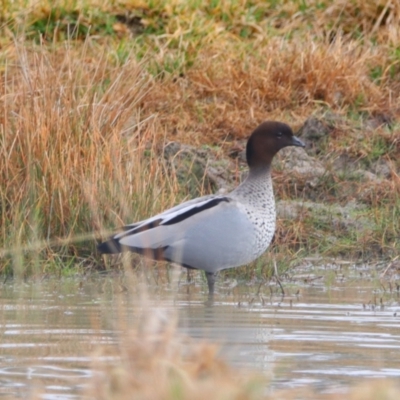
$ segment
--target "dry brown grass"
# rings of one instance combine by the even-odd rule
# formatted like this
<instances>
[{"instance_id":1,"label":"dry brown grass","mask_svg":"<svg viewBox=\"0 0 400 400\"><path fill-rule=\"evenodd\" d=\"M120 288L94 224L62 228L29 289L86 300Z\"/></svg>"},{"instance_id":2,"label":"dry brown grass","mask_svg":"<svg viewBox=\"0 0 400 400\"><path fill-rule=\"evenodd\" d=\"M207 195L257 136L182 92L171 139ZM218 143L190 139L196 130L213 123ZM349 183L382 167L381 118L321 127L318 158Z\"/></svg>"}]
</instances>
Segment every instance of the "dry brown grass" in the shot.
<instances>
[{"instance_id":1,"label":"dry brown grass","mask_svg":"<svg viewBox=\"0 0 400 400\"><path fill-rule=\"evenodd\" d=\"M357 161L369 160L372 154L380 154L392 165L393 179L365 190L335 176L317 195L320 201L343 201L351 195L372 207L384 226L393 206L395 219L398 213L400 133L397 127L400 111L400 60L397 47L399 32L399 7L396 1L328 2L324 7L314 0L306 3L286 1L279 5L267 2L204 2L200 7L192 2L114 3L99 5L88 0L72 7L66 2L52 3L52 8L63 11L55 22L49 4L36 2L24 10L17 1L3 6L3 24L1 81L0 206L2 255L15 254L2 263L2 271L13 264L26 268L24 249L40 250L39 260L91 254L94 245L49 247L50 240L92 237L92 233L146 216L172 205L185 197L174 176L170 174L159 156L164 141L175 140L193 145L212 144L228 150L247 135L263 119L280 119L298 128L310 114L334 113L344 120L333 128L323 156L347 155ZM313 226L298 221L277 235L277 244L288 243L295 249L308 241ZM92 24L97 35L83 40L63 40L62 32L70 18L83 26ZM307 197L307 190L287 181L283 171L276 174L276 190L278 198ZM137 16L143 35L132 34L132 20L115 21L111 28L116 36L108 36L100 19L121 14L122 10ZM31 41L40 21L46 21L48 27L40 45ZM383 125L368 129L368 120L389 121L394 128L390 131ZM372 231L369 241L386 242L382 233L374 239ZM397 228L395 224L388 234L393 238ZM382 197L386 208L378 209ZM57 32L50 29L57 22Z\"/></svg>"},{"instance_id":2,"label":"dry brown grass","mask_svg":"<svg viewBox=\"0 0 400 400\"><path fill-rule=\"evenodd\" d=\"M358 110L371 113L380 112L391 113L399 108L399 99L392 93L396 88L391 85L379 87L373 83L369 77L369 69L380 62L382 53L365 51L357 43L338 40L329 45L304 47L304 42L297 40L288 41L276 38L258 50L256 55L242 54L238 57L237 51L223 52L217 49L210 49L200 53L198 63L187 72L186 78L164 83L163 90L156 92L157 100L170 98L170 93L174 93L173 109L172 116L163 114L164 121L171 131L175 128L178 132L178 140L192 140L218 143L223 137L244 138L259 121L267 118L288 120L298 126L306 116L325 108L331 108L344 115L357 104ZM201 125L201 134L194 135ZM189 88L185 82L190 82Z\"/></svg>"},{"instance_id":3,"label":"dry brown grass","mask_svg":"<svg viewBox=\"0 0 400 400\"><path fill-rule=\"evenodd\" d=\"M95 231L103 227L105 215L118 225L122 222L119 218L159 210L177 190L173 179L166 177L157 157L152 150L158 144L155 140L156 118L141 118L140 103L151 88L153 79L147 75L137 61L129 61L118 69L111 63L105 51L88 41L85 46L52 52L40 46L29 50L16 43L15 56L9 63L0 87L0 95L3 101L0 119L3 130L0 150L2 242L5 248L29 247L28 243L60 237L64 238ZM132 197L136 205L132 211Z\"/></svg>"}]
</instances>

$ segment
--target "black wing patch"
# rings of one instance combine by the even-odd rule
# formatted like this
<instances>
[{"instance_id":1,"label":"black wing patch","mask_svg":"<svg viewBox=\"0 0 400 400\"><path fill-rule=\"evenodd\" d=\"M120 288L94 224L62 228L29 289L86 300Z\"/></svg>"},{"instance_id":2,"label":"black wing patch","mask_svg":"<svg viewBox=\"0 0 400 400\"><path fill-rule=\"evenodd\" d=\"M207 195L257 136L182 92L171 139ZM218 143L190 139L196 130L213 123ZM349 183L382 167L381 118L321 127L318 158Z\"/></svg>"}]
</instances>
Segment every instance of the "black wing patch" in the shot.
<instances>
[{"instance_id":1,"label":"black wing patch","mask_svg":"<svg viewBox=\"0 0 400 400\"><path fill-rule=\"evenodd\" d=\"M197 207L193 207L186 211L186 212L178 214L178 215L163 223L161 224L164 225L172 225L180 222L196 214L206 210L214 207L220 203L223 202L230 202L230 199L226 197L221 197L223 198L216 198L209 201L202 205Z\"/></svg>"},{"instance_id":2,"label":"black wing patch","mask_svg":"<svg viewBox=\"0 0 400 400\"><path fill-rule=\"evenodd\" d=\"M118 240L116 240L112 238L110 238L110 239L97 245L97 248L101 253L106 254L114 254L121 253L123 250L121 245Z\"/></svg>"}]
</instances>

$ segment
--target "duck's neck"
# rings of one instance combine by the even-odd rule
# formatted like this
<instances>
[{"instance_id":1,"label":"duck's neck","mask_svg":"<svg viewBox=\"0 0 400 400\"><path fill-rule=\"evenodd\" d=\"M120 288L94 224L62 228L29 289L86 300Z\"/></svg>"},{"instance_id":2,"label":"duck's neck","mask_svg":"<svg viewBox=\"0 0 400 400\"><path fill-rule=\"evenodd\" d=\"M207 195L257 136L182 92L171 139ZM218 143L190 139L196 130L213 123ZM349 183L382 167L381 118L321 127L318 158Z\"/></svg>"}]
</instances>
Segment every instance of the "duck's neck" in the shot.
<instances>
[{"instance_id":1,"label":"duck's neck","mask_svg":"<svg viewBox=\"0 0 400 400\"><path fill-rule=\"evenodd\" d=\"M263 202L267 199L273 199L273 191L271 175L271 169L270 165L266 166L251 168L247 177L232 193L232 195L239 197L245 196L247 198L251 197L254 200L260 199L261 202Z\"/></svg>"},{"instance_id":2,"label":"duck's neck","mask_svg":"<svg viewBox=\"0 0 400 400\"><path fill-rule=\"evenodd\" d=\"M270 164L251 168L248 175L247 179L254 180L261 179L265 179L270 180L271 176L271 165Z\"/></svg>"}]
</instances>

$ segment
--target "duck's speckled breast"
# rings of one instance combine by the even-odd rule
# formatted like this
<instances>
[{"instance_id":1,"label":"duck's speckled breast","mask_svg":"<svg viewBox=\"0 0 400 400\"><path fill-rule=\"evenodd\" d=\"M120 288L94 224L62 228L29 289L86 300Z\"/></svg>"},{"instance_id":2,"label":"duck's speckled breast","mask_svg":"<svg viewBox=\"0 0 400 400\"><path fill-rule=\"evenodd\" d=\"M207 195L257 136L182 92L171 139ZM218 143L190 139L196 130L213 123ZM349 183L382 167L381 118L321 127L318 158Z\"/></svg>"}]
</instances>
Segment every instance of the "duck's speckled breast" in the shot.
<instances>
[{"instance_id":1,"label":"duck's speckled breast","mask_svg":"<svg viewBox=\"0 0 400 400\"><path fill-rule=\"evenodd\" d=\"M253 257L257 258L267 249L271 242L275 232L276 222L276 216L275 201L273 192L272 181L269 171L262 173L250 174L245 181L230 194L231 197L240 202L254 227L254 231L256 235L256 243L254 249Z\"/></svg>"}]
</instances>

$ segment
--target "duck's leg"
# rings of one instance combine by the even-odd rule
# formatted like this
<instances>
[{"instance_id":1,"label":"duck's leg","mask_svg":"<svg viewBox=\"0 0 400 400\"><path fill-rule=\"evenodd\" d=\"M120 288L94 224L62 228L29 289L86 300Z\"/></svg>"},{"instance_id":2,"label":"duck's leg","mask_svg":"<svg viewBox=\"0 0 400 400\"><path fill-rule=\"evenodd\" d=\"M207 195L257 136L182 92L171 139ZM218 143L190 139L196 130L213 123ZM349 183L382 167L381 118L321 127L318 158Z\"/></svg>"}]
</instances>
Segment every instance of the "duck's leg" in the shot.
<instances>
[{"instance_id":1,"label":"duck's leg","mask_svg":"<svg viewBox=\"0 0 400 400\"><path fill-rule=\"evenodd\" d=\"M209 272L205 272L205 276L206 275L209 292L209 298L213 298L214 294L214 287L217 275L217 273Z\"/></svg>"}]
</instances>

